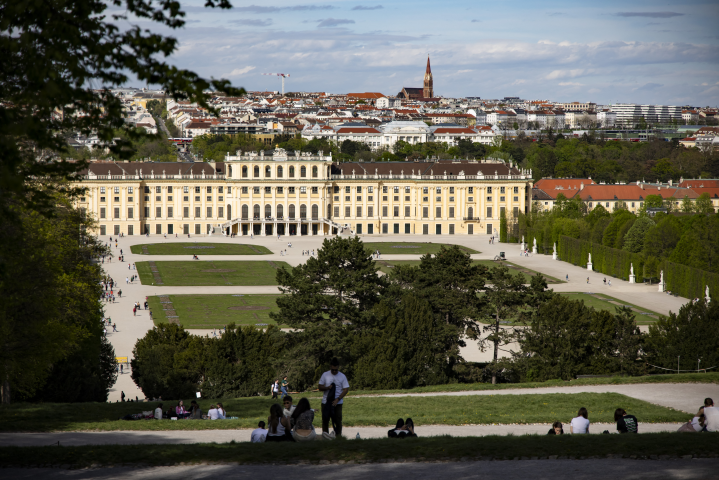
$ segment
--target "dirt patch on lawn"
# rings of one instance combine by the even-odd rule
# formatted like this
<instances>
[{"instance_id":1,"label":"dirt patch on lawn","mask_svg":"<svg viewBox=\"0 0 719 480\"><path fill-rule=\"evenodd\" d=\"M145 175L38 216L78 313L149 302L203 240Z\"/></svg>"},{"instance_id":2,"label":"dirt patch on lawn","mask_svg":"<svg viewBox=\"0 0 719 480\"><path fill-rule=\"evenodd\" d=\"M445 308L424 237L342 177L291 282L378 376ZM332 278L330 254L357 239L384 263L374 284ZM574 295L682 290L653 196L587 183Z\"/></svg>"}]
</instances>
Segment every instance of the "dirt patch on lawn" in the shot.
<instances>
[{"instance_id":1,"label":"dirt patch on lawn","mask_svg":"<svg viewBox=\"0 0 719 480\"><path fill-rule=\"evenodd\" d=\"M232 306L227 308L230 310L238 310L242 311L257 310L265 310L269 309L269 307L261 306Z\"/></svg>"},{"instance_id":2,"label":"dirt patch on lawn","mask_svg":"<svg viewBox=\"0 0 719 480\"><path fill-rule=\"evenodd\" d=\"M227 273L234 272L237 270L231 269L211 269L207 270L203 270L200 272L207 273Z\"/></svg>"}]
</instances>

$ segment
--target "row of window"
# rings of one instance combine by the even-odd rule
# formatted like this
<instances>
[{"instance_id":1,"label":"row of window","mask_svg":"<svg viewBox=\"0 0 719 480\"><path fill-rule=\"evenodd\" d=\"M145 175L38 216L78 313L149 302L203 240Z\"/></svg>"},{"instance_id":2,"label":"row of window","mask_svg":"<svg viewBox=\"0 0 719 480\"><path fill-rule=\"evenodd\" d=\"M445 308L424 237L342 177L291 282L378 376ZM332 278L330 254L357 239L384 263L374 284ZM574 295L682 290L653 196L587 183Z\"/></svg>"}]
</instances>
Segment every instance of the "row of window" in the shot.
<instances>
[{"instance_id":1,"label":"row of window","mask_svg":"<svg viewBox=\"0 0 719 480\"><path fill-rule=\"evenodd\" d=\"M404 217L407 218L412 216L410 206L404 206ZM474 219L474 209L470 206L467 210L467 219ZM422 218L429 218L429 207L422 207ZM455 207L449 207L447 218L455 218ZM367 206L367 217L374 217L374 210L373 206ZM394 206L392 212L394 217L400 217L400 207ZM363 210L363 206L356 206L356 217L362 217ZM435 218L442 218L442 207L436 207L435 214ZM345 213L344 218L351 218L351 207L346 206L344 212ZM387 206L382 206L382 217L388 217L389 209ZM340 207L336 206L334 208L334 217L340 217ZM493 208L491 207L487 207L487 218L492 218ZM518 211L518 207L514 207L515 216ZM500 208L504 211L504 206Z\"/></svg>"},{"instance_id":2,"label":"row of window","mask_svg":"<svg viewBox=\"0 0 719 480\"><path fill-rule=\"evenodd\" d=\"M402 224L395 223L391 225L392 229L392 234L400 234L402 229L405 234L412 234L412 224L405 223L402 228ZM354 225L355 233L360 234L364 234L364 225L359 223ZM384 223L381 226L381 234L390 234L390 224ZM443 226L440 224L435 224L435 235L443 235ZM450 223L447 227L447 234L451 235L455 235L455 225ZM374 224L370 223L366 225L366 234L374 234ZM430 230L430 224L422 224L422 234L428 235ZM470 224L467 227L467 234L471 235L474 234L474 225ZM486 229L487 234L493 234L492 224L487 224Z\"/></svg>"},{"instance_id":3,"label":"row of window","mask_svg":"<svg viewBox=\"0 0 719 480\"><path fill-rule=\"evenodd\" d=\"M119 185L114 187L100 187L100 194L106 194L106 192L113 191L115 195L120 193L120 189ZM224 193L225 187L223 186L216 186L217 193ZM144 193L148 194L151 193L152 187L148 186L144 186ZM154 186L155 193L162 193L162 186ZM183 193L190 193L190 186L182 186ZM194 193L201 193L202 186L194 186ZM128 194L134 194L134 187L130 186L126 188ZM167 194L173 194L173 186L166 186ZM210 186L205 186L206 193L212 193L214 187ZM227 185L226 189L228 194L232 194L232 187Z\"/></svg>"},{"instance_id":4,"label":"row of window","mask_svg":"<svg viewBox=\"0 0 719 480\"><path fill-rule=\"evenodd\" d=\"M113 219L120 219L121 208L117 207L113 209ZM107 209L104 207L100 207L99 218L103 219L107 218ZM127 212L127 219L134 219L134 207L128 207ZM155 207L155 218L162 218L162 207ZM167 214L166 218L173 218L174 214L174 207L167 207ZM190 218L190 207L183 207L183 218ZM206 207L206 218L213 218L213 207ZM217 207L217 218L224 218L224 207ZM194 207L195 218L201 218L201 207ZM150 207L144 207L144 218L150 218Z\"/></svg>"},{"instance_id":5,"label":"row of window","mask_svg":"<svg viewBox=\"0 0 719 480\"><path fill-rule=\"evenodd\" d=\"M272 171L270 166L265 166L264 171L264 178L272 178ZM249 170L248 166L242 166L241 173L242 178L249 178ZM259 166L253 166L253 178L260 178L260 173L261 171ZM275 178L283 178L284 174L284 170L283 166L277 166L277 174ZM291 165L288 169L288 178L295 178L295 167ZM300 178L307 178L307 168L304 166L300 166ZM311 173L312 178L318 178L318 174L319 170L317 166L312 166Z\"/></svg>"},{"instance_id":6,"label":"row of window","mask_svg":"<svg viewBox=\"0 0 719 480\"><path fill-rule=\"evenodd\" d=\"M163 232L162 224L156 224L154 233L158 235L165 233L170 235L174 234L174 225L170 224L166 226L166 232ZM194 234L199 235L202 233L202 224L194 224ZM191 234L191 225L187 224L182 225L183 234ZM120 235L121 231L121 225L113 225L113 235ZM129 236L134 235L134 225L127 225L127 235ZM107 235L107 225L100 225L100 235ZM143 234L148 234L152 231L151 226L146 224L142 233ZM206 224L205 232L209 234L212 229L212 224Z\"/></svg>"}]
</instances>

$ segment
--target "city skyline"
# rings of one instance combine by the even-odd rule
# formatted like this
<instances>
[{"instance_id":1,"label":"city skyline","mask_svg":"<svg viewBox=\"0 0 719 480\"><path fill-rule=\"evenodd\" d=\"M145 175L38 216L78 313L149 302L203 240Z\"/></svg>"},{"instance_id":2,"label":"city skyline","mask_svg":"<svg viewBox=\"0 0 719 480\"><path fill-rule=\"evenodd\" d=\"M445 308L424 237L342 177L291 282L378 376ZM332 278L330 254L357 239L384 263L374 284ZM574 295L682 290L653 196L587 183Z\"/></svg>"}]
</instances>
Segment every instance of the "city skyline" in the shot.
<instances>
[{"instance_id":1,"label":"city skyline","mask_svg":"<svg viewBox=\"0 0 719 480\"><path fill-rule=\"evenodd\" d=\"M266 72L290 73L285 91L322 91L329 92L378 91L392 96L404 86L421 85L428 53L432 59L436 95L450 97L479 96L483 98L501 98L506 96L563 101L591 101L602 104L617 103L645 103L704 106L719 105L719 36L714 27L719 16L719 4L697 1L658 4L644 1L603 1L601 6L578 6L565 1L543 2L540 6L530 2L454 2L439 6L430 2L377 2L343 1L298 3L279 0L267 5L251 0L233 2L233 10L203 9L201 1L183 2L187 25L171 33L179 39L179 48L170 60L180 67L192 69L205 77L222 77L250 90L280 90L280 79L260 75Z\"/></svg>"}]
</instances>

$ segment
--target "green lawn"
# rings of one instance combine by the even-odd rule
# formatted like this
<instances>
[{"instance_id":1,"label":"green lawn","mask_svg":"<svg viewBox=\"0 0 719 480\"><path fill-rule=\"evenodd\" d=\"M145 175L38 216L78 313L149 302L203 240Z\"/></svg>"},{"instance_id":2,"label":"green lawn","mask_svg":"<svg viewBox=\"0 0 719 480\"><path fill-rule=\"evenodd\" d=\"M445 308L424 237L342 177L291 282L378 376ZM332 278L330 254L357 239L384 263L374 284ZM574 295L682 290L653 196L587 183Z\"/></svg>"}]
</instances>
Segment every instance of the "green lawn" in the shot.
<instances>
[{"instance_id":1,"label":"green lawn","mask_svg":"<svg viewBox=\"0 0 719 480\"><path fill-rule=\"evenodd\" d=\"M254 325L259 324L276 325L276 322L269 317L269 312L278 311L276 303L277 295L169 295L169 299L172 303L178 322L185 328L219 328L231 323L242 325ZM169 321L162 307L170 304L162 304L160 299L156 296L150 296L148 300L155 324Z\"/></svg>"},{"instance_id":2,"label":"green lawn","mask_svg":"<svg viewBox=\"0 0 719 480\"><path fill-rule=\"evenodd\" d=\"M521 273L525 275L525 277L529 282L529 276L535 275L538 272L507 262L501 262L490 260L472 260L473 264L484 265L491 268L501 265L507 266L510 273L516 275ZM381 271L388 274L395 265L405 265L416 266L420 264L421 260L383 260L381 259L376 261ZM561 283L565 283L564 281L542 274L547 279L547 283L552 284Z\"/></svg>"},{"instance_id":3,"label":"green lawn","mask_svg":"<svg viewBox=\"0 0 719 480\"><path fill-rule=\"evenodd\" d=\"M359 441L323 441L292 443L244 443L240 445L233 442L220 444L132 445L99 445L75 447L56 446L36 447L0 447L0 466L80 468L94 466L115 466L136 465L151 466L190 465L203 463L280 464L343 462L365 463L404 459L410 462L460 460L508 460L524 458L605 458L610 455L627 458L646 458L663 455L675 458L686 455L715 458L719 447L719 434L688 435L672 433L662 433L631 435L564 435L560 436L538 435L469 437L423 437L422 426L417 424L418 438L399 441L395 439L367 439ZM678 473L683 463L672 464ZM401 468L413 468L409 464Z\"/></svg>"},{"instance_id":4,"label":"green lawn","mask_svg":"<svg viewBox=\"0 0 719 480\"><path fill-rule=\"evenodd\" d=\"M270 250L262 246L239 244L196 242L186 242L182 243L164 243L132 245L130 251L134 254L165 255L186 255L190 256L195 254L200 257L208 255L260 255L273 254Z\"/></svg>"},{"instance_id":5,"label":"green lawn","mask_svg":"<svg viewBox=\"0 0 719 480\"><path fill-rule=\"evenodd\" d=\"M573 293L560 293L571 299L579 300L583 300L585 304L598 310L607 310L614 314L618 306L625 305L631 307L635 315L637 324L642 325L647 325L654 324L661 315L650 310L622 301L610 296L601 294Z\"/></svg>"},{"instance_id":6,"label":"green lawn","mask_svg":"<svg viewBox=\"0 0 719 480\"><path fill-rule=\"evenodd\" d=\"M351 391L345 401L343 412L343 423L348 426L387 426L394 423L399 417L411 417L417 425L514 424L569 422L582 405L588 409L590 422L612 423L614 410L620 406L645 423L670 422L684 422L691 419L691 414L660 406L615 393L495 395L436 396L424 397L414 396L392 397L354 396ZM277 401L265 396L221 400L229 414L240 418L218 422L193 420L173 421L126 421L118 419L129 413L138 413L155 408L156 402L142 403L18 404L0 406L0 431L70 431L91 430L106 431L129 430L192 430L254 428L260 420L266 419L271 405ZM304 396L308 397L313 408L319 408L319 393L292 395L295 402ZM200 399L200 405L204 412L216 399ZM175 401L165 400L165 409L177 404ZM316 418L315 425L320 425L320 418Z\"/></svg>"},{"instance_id":7,"label":"green lawn","mask_svg":"<svg viewBox=\"0 0 719 480\"><path fill-rule=\"evenodd\" d=\"M196 261L190 260L188 261L163 261L153 262L156 266L163 284L167 286L214 286L237 285L276 285L276 270L282 267L291 268L287 263L280 261ZM158 284L152 272L150 262L136 262L137 270L143 285Z\"/></svg>"},{"instance_id":8,"label":"green lawn","mask_svg":"<svg viewBox=\"0 0 719 480\"><path fill-rule=\"evenodd\" d=\"M382 254L428 254L434 254L438 252L441 246L450 247L454 245L428 242L368 242L363 245L374 252L378 250ZM471 254L482 253L464 246L458 246L463 251Z\"/></svg>"}]
</instances>

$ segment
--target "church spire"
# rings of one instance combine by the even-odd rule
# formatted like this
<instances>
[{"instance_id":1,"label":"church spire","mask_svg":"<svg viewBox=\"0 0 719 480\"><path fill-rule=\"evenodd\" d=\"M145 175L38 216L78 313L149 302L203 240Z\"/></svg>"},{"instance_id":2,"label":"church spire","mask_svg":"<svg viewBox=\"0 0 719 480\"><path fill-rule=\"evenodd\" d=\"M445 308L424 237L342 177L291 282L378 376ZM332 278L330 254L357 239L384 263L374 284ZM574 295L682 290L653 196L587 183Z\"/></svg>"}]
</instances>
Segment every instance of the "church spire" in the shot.
<instances>
[{"instance_id":1,"label":"church spire","mask_svg":"<svg viewBox=\"0 0 719 480\"><path fill-rule=\"evenodd\" d=\"M433 77L431 72L430 59L428 54L426 72L424 78L423 98L434 98L433 85Z\"/></svg>"}]
</instances>

